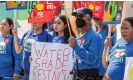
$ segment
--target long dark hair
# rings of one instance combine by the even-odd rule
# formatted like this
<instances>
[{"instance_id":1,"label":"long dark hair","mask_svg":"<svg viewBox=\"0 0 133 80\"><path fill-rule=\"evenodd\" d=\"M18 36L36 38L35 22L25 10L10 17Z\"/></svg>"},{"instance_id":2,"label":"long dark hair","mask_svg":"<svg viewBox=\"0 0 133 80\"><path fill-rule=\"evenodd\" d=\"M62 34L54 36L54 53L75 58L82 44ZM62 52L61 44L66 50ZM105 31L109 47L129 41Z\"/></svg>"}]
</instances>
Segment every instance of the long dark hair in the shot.
<instances>
[{"instance_id":1,"label":"long dark hair","mask_svg":"<svg viewBox=\"0 0 133 80\"><path fill-rule=\"evenodd\" d=\"M128 17L124 19L124 20L129 22L131 25L133 29L133 17Z\"/></svg>"},{"instance_id":2,"label":"long dark hair","mask_svg":"<svg viewBox=\"0 0 133 80\"><path fill-rule=\"evenodd\" d=\"M70 32L69 32L68 24L70 25L71 34L72 34L72 36L74 36L75 37L74 33L71 28L70 21L68 20L69 23L67 24L67 17L65 15L60 15L58 16L63 21L64 25L67 25L67 26L64 28L64 43L68 43L68 40L70 36ZM58 35L58 33L56 32L56 35Z\"/></svg>"},{"instance_id":3,"label":"long dark hair","mask_svg":"<svg viewBox=\"0 0 133 80\"><path fill-rule=\"evenodd\" d=\"M47 23L44 23L42 26L42 31L46 30L48 27Z\"/></svg>"},{"instance_id":4,"label":"long dark hair","mask_svg":"<svg viewBox=\"0 0 133 80\"><path fill-rule=\"evenodd\" d=\"M13 20L10 18L5 18L5 19L8 23L11 28L10 33L11 34L12 34L12 30L14 25Z\"/></svg>"}]
</instances>

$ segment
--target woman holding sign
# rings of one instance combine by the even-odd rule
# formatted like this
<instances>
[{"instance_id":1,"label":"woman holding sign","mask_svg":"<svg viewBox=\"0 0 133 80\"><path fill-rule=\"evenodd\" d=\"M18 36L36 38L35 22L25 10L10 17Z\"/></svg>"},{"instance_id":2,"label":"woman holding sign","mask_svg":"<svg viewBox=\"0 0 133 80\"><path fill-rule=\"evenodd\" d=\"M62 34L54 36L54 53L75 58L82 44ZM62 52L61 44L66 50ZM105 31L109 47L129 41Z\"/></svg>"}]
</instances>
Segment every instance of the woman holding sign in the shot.
<instances>
[{"instance_id":1,"label":"woman holding sign","mask_svg":"<svg viewBox=\"0 0 133 80\"><path fill-rule=\"evenodd\" d=\"M8 18L3 19L0 23L0 32L1 30L0 39L0 80L3 80L5 76L6 77L13 77L13 80L17 80L19 79L19 75L21 70L22 64L22 54L16 54L16 52L14 46L15 42L14 44L13 39L14 36L12 34L12 29L14 25L12 19Z\"/></svg>"},{"instance_id":2,"label":"woman holding sign","mask_svg":"<svg viewBox=\"0 0 133 80\"><path fill-rule=\"evenodd\" d=\"M94 19L94 22L95 22L96 32L100 35L101 38L102 38L102 42L104 46L104 42L107 36L108 36L108 33L109 32L108 29L109 28L108 25L104 25L104 24L102 24L102 21L103 19L100 18L101 16L98 17L98 16L97 17L95 16L93 19ZM110 47L114 46L114 44L116 43L116 40L117 40L117 34L116 34L117 32L116 32L116 26L115 25L113 25L111 27L112 28L112 31L111 31L111 46ZM101 57L101 64L100 64L100 68L99 68L99 80L102 80L102 78L104 76L104 73L105 73L105 69L103 68L103 64L102 64L102 57ZM104 48L104 47L103 47ZM101 49L102 49L102 48ZM102 55L101 55L102 56Z\"/></svg>"},{"instance_id":3,"label":"woman holding sign","mask_svg":"<svg viewBox=\"0 0 133 80\"><path fill-rule=\"evenodd\" d=\"M111 42L110 38L106 38L104 45L104 50L102 59L103 63L103 65L106 69L107 68L106 74L105 75L103 79L104 80L123 80L124 73L125 67L125 61L126 57L133 57L133 34L132 36L133 32L133 17L127 17L129 18L125 18L122 23L121 26L121 32L122 38L116 42L116 43L112 48L110 51L109 59L109 63L107 62L106 61L106 55L107 49L110 45L110 40Z\"/></svg>"},{"instance_id":4,"label":"woman holding sign","mask_svg":"<svg viewBox=\"0 0 133 80\"><path fill-rule=\"evenodd\" d=\"M15 28L13 29L14 39L15 47L16 51L18 54L23 51L24 55L25 55L24 60L24 66L25 74L24 72L25 79L23 80L29 80L30 65L29 58L31 55L31 47L33 42L51 42L52 40L52 36L48 34L47 30L46 32L47 26L47 24L45 23L33 23L31 24L33 29L29 31L24 34L22 39L20 43L20 45L18 41L17 29Z\"/></svg>"}]
</instances>

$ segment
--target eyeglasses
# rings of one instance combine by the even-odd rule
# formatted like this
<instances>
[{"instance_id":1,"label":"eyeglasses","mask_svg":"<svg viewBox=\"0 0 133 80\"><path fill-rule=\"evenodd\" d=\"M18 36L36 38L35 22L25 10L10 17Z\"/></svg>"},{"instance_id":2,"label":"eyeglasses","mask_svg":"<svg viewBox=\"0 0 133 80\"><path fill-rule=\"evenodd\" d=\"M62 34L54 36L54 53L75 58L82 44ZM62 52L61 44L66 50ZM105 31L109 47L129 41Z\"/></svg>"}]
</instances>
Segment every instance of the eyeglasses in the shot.
<instances>
[{"instance_id":1,"label":"eyeglasses","mask_svg":"<svg viewBox=\"0 0 133 80\"><path fill-rule=\"evenodd\" d=\"M93 18L95 22L96 20L96 22L100 20L99 18Z\"/></svg>"}]
</instances>

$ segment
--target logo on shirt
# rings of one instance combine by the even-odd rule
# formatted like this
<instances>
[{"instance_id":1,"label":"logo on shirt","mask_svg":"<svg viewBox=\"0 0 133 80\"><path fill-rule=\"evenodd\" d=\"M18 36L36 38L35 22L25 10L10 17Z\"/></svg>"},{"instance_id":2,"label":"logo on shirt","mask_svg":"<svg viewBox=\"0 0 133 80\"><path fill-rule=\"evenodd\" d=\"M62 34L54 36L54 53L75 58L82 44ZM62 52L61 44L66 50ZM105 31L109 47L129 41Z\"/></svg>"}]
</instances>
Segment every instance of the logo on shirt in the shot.
<instances>
[{"instance_id":1,"label":"logo on shirt","mask_svg":"<svg viewBox=\"0 0 133 80\"><path fill-rule=\"evenodd\" d=\"M81 42L83 45L86 40L86 38L82 38L81 41Z\"/></svg>"},{"instance_id":2,"label":"logo on shirt","mask_svg":"<svg viewBox=\"0 0 133 80\"><path fill-rule=\"evenodd\" d=\"M9 39L7 39L3 42L8 43L9 43Z\"/></svg>"},{"instance_id":3,"label":"logo on shirt","mask_svg":"<svg viewBox=\"0 0 133 80\"><path fill-rule=\"evenodd\" d=\"M123 51L117 51L119 52L113 51L115 52L111 53L110 58L112 62L116 62L123 63L123 56L125 55L125 51L121 50Z\"/></svg>"},{"instance_id":4,"label":"logo on shirt","mask_svg":"<svg viewBox=\"0 0 133 80\"><path fill-rule=\"evenodd\" d=\"M0 42L0 54L5 54L6 52L6 43L2 42Z\"/></svg>"},{"instance_id":5,"label":"logo on shirt","mask_svg":"<svg viewBox=\"0 0 133 80\"><path fill-rule=\"evenodd\" d=\"M27 52L31 52L32 43L36 41L32 39L27 39L25 40L24 41L24 46L23 44L24 48L24 51Z\"/></svg>"},{"instance_id":6,"label":"logo on shirt","mask_svg":"<svg viewBox=\"0 0 133 80\"><path fill-rule=\"evenodd\" d=\"M116 55L114 56L119 57L123 57L121 56L125 55L125 51L121 51L123 52L116 53Z\"/></svg>"}]
</instances>

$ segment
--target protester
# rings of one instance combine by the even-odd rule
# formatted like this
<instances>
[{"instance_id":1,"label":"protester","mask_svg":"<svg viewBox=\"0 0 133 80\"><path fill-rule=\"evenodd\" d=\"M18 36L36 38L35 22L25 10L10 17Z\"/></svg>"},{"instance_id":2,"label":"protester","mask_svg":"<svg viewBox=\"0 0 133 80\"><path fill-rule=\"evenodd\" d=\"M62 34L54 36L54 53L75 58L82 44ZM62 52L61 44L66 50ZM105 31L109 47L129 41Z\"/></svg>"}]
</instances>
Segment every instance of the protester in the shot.
<instances>
[{"instance_id":1,"label":"protester","mask_svg":"<svg viewBox=\"0 0 133 80\"><path fill-rule=\"evenodd\" d=\"M13 29L14 39L15 47L16 51L18 54L23 51L24 55L25 55L24 60L24 68L25 74L24 72L25 76L24 74L25 79L23 80L29 80L30 65L29 58L31 55L31 47L33 42L51 42L52 40L51 34L50 36L46 30L47 28L47 24L45 23L32 23L31 25L33 29L32 29L24 34L22 39L20 43L20 45L18 41L17 29L15 28Z\"/></svg>"},{"instance_id":2,"label":"protester","mask_svg":"<svg viewBox=\"0 0 133 80\"><path fill-rule=\"evenodd\" d=\"M111 40L109 39L111 38L106 38L104 46L104 51L102 59L103 63L103 65L106 69L107 68L106 74L105 75L103 79L104 80L123 80L125 67L125 61L126 57L133 57L133 48L132 50L133 44L133 34L132 36L133 32L133 17L127 17L129 18L125 18L122 22L121 27L121 32L122 38L116 42L116 43L112 49L110 50L109 61L110 62L106 62L106 59L107 49L110 45Z\"/></svg>"},{"instance_id":3,"label":"protester","mask_svg":"<svg viewBox=\"0 0 133 80\"><path fill-rule=\"evenodd\" d=\"M21 70L22 64L22 54L16 54L16 50L15 52L13 37L14 37L12 34L12 29L14 25L12 19L8 18L6 18L2 20L0 24L0 32L1 30L0 39L0 80L4 79L4 77L13 77L13 80L17 80L19 79L19 75Z\"/></svg>"},{"instance_id":4,"label":"protester","mask_svg":"<svg viewBox=\"0 0 133 80\"><path fill-rule=\"evenodd\" d=\"M104 42L107 36L108 36L108 31L109 33L108 28L109 28L108 25L102 24L102 21L103 19L99 17L96 16L92 19L94 19L95 27L96 27L96 31L102 39L103 46L104 44ZM117 34L116 30L116 26L115 25L111 25L111 46L110 47L114 46L116 42L117 38L117 35L116 32ZM102 79L105 73L105 69L103 68L102 59L102 54L101 57L101 61L99 71L99 80L103 80ZM104 48L104 46L102 47ZM101 49L102 49L102 48L101 47Z\"/></svg>"},{"instance_id":5,"label":"protester","mask_svg":"<svg viewBox=\"0 0 133 80\"><path fill-rule=\"evenodd\" d=\"M68 40L70 36L69 28L68 24L70 25L70 23L68 23L67 22L67 17L64 15L59 15L61 16L57 16L55 19L53 27L54 30L56 35L53 39L53 42L56 43L63 43L68 44L69 43ZM71 29L71 26L70 27L70 28L73 38L74 36L74 34Z\"/></svg>"},{"instance_id":6,"label":"protester","mask_svg":"<svg viewBox=\"0 0 133 80\"><path fill-rule=\"evenodd\" d=\"M103 43L106 38L108 34L108 30L109 26L108 25L102 24L102 19L96 17L92 18L94 19L95 27L96 27L96 31L100 36L101 38L102 36L102 41ZM111 26L112 31L111 29L111 39L112 43L111 41L111 46L114 46L116 42L117 38L117 35L116 26L117 25L113 24Z\"/></svg>"},{"instance_id":7,"label":"protester","mask_svg":"<svg viewBox=\"0 0 133 80\"><path fill-rule=\"evenodd\" d=\"M77 17L76 21L76 25L78 30L80 33L78 37L76 39L72 37L69 39L69 43L70 47L74 50L73 59L74 57L74 76L73 80L79 80L83 79L88 80L97 80L98 76L98 72L99 72L98 70L100 62L99 59L100 59L100 55L102 55L102 50L98 47L101 46L102 46L101 39L99 35L94 31L93 30L91 27L92 27L91 22L93 15L92 17L92 12L89 8L86 7L80 8L71 14Z\"/></svg>"}]
</instances>

